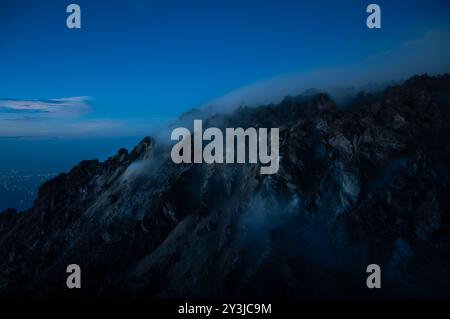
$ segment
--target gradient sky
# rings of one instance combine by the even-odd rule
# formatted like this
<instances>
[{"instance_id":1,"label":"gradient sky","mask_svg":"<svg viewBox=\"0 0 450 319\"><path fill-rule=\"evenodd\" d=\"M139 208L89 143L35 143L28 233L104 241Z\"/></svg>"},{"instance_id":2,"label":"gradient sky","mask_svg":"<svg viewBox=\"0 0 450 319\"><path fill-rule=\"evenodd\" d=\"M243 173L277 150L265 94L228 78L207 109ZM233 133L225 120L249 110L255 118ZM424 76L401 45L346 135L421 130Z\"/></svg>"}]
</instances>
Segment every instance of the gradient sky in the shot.
<instances>
[{"instance_id":1,"label":"gradient sky","mask_svg":"<svg viewBox=\"0 0 450 319\"><path fill-rule=\"evenodd\" d=\"M0 136L36 135L41 136L139 135L144 133L148 127L179 115L190 108L202 105L247 85L289 73L344 66L387 51L406 41L419 38L431 30L448 29L450 14L450 0L368 1L345 0L341 1L197 0L164 1L112 0L34 0L0 0ZM382 30L368 30L365 24L367 4L376 2L382 7ZM82 30L69 30L66 26L66 6L74 2L82 7Z\"/></svg>"}]
</instances>

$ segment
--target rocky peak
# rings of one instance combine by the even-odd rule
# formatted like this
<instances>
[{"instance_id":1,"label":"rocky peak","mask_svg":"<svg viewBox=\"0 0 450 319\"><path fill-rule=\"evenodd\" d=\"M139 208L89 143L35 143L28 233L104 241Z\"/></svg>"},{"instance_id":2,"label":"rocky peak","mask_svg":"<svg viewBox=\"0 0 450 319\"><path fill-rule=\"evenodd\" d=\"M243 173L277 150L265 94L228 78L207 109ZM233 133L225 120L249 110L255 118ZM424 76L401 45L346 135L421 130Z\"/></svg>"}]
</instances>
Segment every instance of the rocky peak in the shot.
<instances>
[{"instance_id":1,"label":"rocky peak","mask_svg":"<svg viewBox=\"0 0 450 319\"><path fill-rule=\"evenodd\" d=\"M130 153L123 149L105 162L86 161L43 185L33 208L24 213L9 211L0 215L0 294L45 295L65 296L68 292L61 283L65 281L65 266L79 262L88 279L83 293L87 296L128 295L183 298L190 297L293 296L300 297L335 296L364 296L367 290L361 290L360 274L369 263L378 262L386 271L382 274L391 296L448 296L450 281L446 275L450 258L449 211L450 168L449 127L450 76L436 77L422 75L374 94L361 94L347 107L340 108L326 95L288 97L278 105L239 108L234 113L212 116L205 121L209 125L223 127L280 127L280 172L272 176L259 176L257 164L175 165L168 155L170 148L146 137ZM343 283L338 290L335 282Z\"/></svg>"}]
</instances>

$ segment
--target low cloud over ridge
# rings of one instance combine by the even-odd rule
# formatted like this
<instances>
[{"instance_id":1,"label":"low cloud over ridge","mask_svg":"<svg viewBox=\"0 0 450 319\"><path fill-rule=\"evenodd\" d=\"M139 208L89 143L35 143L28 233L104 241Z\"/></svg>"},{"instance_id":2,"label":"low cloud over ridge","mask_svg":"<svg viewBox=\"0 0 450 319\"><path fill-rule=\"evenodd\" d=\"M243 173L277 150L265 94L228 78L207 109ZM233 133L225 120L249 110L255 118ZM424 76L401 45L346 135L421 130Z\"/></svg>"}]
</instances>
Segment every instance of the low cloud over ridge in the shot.
<instances>
[{"instance_id":1,"label":"low cloud over ridge","mask_svg":"<svg viewBox=\"0 0 450 319\"><path fill-rule=\"evenodd\" d=\"M327 91L342 88L364 89L370 86L379 88L383 84L402 81L416 74L424 74L435 75L450 72L450 28L430 30L418 38L405 41L389 50L372 55L363 60L347 65L323 69L308 70L284 74L239 88L205 105L216 111L222 112L231 111L240 106L254 106L263 104L278 103L287 95L297 95L311 88ZM332 93L329 94L334 98Z\"/></svg>"}]
</instances>

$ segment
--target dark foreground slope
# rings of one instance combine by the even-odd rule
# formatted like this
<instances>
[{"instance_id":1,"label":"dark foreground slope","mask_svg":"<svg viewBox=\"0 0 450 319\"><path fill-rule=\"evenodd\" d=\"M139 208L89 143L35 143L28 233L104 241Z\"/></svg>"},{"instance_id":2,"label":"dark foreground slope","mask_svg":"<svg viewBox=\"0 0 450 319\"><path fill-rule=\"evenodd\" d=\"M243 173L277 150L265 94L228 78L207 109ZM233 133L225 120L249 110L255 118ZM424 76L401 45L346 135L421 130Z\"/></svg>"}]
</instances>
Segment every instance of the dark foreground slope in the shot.
<instances>
[{"instance_id":1,"label":"dark foreground slope","mask_svg":"<svg viewBox=\"0 0 450 319\"><path fill-rule=\"evenodd\" d=\"M204 126L231 127L280 127L280 170L277 175L261 176L257 165L174 165L169 158L170 147L161 145L147 137L130 153L123 150L106 162L86 161L43 185L33 208L23 214L11 210L0 214L0 294L30 296L73 296L231 297L266 296L288 297L371 296L398 297L419 296L450 297L450 183L450 76L434 77L420 76L375 95L360 94L354 104L339 110L326 95L286 98L280 105L238 109L233 115L216 115L204 122ZM382 267L382 289L375 292L366 288L366 266L373 262ZM74 262L82 268L82 289L75 292L66 288L66 267Z\"/></svg>"}]
</instances>

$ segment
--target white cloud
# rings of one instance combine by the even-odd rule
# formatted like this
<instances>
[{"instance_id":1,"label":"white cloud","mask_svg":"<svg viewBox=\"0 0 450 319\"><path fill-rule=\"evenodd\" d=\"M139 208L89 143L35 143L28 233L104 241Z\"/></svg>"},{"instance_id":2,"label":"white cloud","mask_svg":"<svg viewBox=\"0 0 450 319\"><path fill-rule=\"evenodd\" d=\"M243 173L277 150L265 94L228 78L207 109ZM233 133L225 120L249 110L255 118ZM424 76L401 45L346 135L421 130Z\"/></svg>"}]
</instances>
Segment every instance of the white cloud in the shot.
<instances>
[{"instance_id":1,"label":"white cloud","mask_svg":"<svg viewBox=\"0 0 450 319\"><path fill-rule=\"evenodd\" d=\"M209 103L204 106L212 106L213 110L220 111L229 111L243 105L252 106L280 102L286 95L298 95L311 88L326 90L351 87L358 89L362 86L404 80L416 74L427 74L432 75L450 72L450 30L431 30L418 39L403 42L398 46L382 53L371 56L366 59L350 65L333 68L312 70L285 74L239 88L232 92Z\"/></svg>"},{"instance_id":2,"label":"white cloud","mask_svg":"<svg viewBox=\"0 0 450 319\"><path fill-rule=\"evenodd\" d=\"M17 113L39 113L43 116L78 116L87 112L90 108L88 102L91 98L84 96L78 97L60 98L44 100L28 100L6 99L0 99L0 113L6 114Z\"/></svg>"},{"instance_id":3,"label":"white cloud","mask_svg":"<svg viewBox=\"0 0 450 319\"><path fill-rule=\"evenodd\" d=\"M175 120L172 118L164 118L158 117L142 119L127 119L91 118L87 116L92 107L89 102L93 99L87 96L79 96L75 97L44 99L36 100L0 99L0 137L64 137L68 138L83 137L103 137L126 136L143 136L156 133L160 128L170 121Z\"/></svg>"},{"instance_id":4,"label":"white cloud","mask_svg":"<svg viewBox=\"0 0 450 319\"><path fill-rule=\"evenodd\" d=\"M241 105L258 105L278 102L287 95L297 95L310 88L316 88L324 90L339 87L353 87L357 88L362 85L390 81L403 80L415 74L427 73L431 75L450 71L450 30L433 30L414 40L405 42L396 47L353 64L338 68L313 70L286 74L240 88L210 103L215 111L226 111L231 110ZM0 137L17 136L64 137L115 136L132 136L153 134L172 120L171 118L124 119L88 119L84 116L91 108L90 104L91 98L84 96L56 98L45 100L28 100L0 99Z\"/></svg>"},{"instance_id":5,"label":"white cloud","mask_svg":"<svg viewBox=\"0 0 450 319\"><path fill-rule=\"evenodd\" d=\"M140 136L152 135L172 119L165 118L133 119L87 119L79 118L47 119L37 119L33 117L26 118L4 119L0 119L0 137L56 137L67 138L90 137L107 137Z\"/></svg>"}]
</instances>

